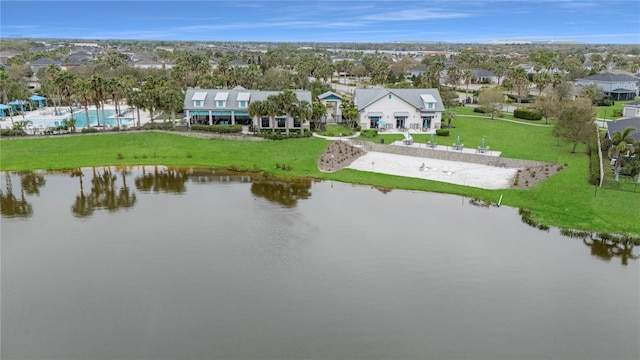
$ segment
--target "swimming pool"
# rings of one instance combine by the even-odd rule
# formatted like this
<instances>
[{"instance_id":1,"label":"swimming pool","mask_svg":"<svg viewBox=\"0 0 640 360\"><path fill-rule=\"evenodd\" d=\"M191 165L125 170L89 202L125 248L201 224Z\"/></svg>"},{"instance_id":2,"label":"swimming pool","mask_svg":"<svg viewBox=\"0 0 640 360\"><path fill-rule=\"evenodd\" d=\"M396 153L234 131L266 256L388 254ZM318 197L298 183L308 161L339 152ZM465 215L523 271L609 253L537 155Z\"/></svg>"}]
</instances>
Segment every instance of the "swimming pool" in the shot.
<instances>
[{"instance_id":1,"label":"swimming pool","mask_svg":"<svg viewBox=\"0 0 640 360\"><path fill-rule=\"evenodd\" d=\"M100 125L117 126L118 124L118 119L114 116L116 112L112 109L104 109L104 117L102 110L97 110L93 109L88 111L89 126L97 126L99 121ZM64 125L64 120L71 118L71 113L67 113L65 118L61 119L42 119L36 118L28 119L29 125L40 127L55 127ZM76 121L76 128L82 128L87 127L87 115L83 109L75 109L74 112L73 117ZM132 117L120 117L120 125L126 125L131 126L134 124L133 111L127 111L122 113L123 115Z\"/></svg>"},{"instance_id":2,"label":"swimming pool","mask_svg":"<svg viewBox=\"0 0 640 360\"><path fill-rule=\"evenodd\" d=\"M105 123L108 125L117 126L118 122L117 118L113 117L116 111L112 110L104 110L104 118L102 111L90 110L89 109L88 114L89 122L90 126L97 126L99 121L100 125L105 125ZM83 110L82 112L73 114L76 121L76 127L87 127L87 115ZM120 117L120 124L132 124L134 118L130 117Z\"/></svg>"}]
</instances>

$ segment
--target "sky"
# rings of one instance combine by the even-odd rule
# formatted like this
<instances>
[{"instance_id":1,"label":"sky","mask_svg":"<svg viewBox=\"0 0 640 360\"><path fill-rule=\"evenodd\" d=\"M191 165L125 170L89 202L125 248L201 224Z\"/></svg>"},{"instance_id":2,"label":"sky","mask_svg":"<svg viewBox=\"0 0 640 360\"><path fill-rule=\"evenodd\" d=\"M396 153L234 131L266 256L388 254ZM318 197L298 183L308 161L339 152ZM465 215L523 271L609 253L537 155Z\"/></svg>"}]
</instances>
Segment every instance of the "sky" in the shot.
<instances>
[{"instance_id":1,"label":"sky","mask_svg":"<svg viewBox=\"0 0 640 360\"><path fill-rule=\"evenodd\" d=\"M96 1L92 0L56 1L0 0L0 38L122 39L153 40L300 42L424 42L481 43L497 40L566 40L597 44L640 44L640 0L409 0L316 0L278 1L274 0L196 1L157 0L135 1Z\"/></svg>"}]
</instances>

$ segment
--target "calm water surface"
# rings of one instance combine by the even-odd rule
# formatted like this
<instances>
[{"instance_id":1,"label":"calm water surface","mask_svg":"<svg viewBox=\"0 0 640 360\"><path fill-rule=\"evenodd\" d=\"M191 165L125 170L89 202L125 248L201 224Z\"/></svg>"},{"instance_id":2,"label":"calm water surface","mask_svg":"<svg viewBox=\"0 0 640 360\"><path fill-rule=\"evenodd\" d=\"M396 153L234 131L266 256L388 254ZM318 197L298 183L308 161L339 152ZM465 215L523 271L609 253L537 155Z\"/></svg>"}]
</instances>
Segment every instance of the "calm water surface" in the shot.
<instances>
[{"instance_id":1,"label":"calm water surface","mask_svg":"<svg viewBox=\"0 0 640 360\"><path fill-rule=\"evenodd\" d=\"M296 183L272 182L218 172L135 167L86 169L54 174L2 173L1 271L2 359L64 358L69 359L279 358L394 359L640 359L640 275L638 249L561 236L557 230L541 231L522 224L516 209L473 206L463 197L407 191L391 191L338 183L302 181Z\"/></svg>"}]
</instances>

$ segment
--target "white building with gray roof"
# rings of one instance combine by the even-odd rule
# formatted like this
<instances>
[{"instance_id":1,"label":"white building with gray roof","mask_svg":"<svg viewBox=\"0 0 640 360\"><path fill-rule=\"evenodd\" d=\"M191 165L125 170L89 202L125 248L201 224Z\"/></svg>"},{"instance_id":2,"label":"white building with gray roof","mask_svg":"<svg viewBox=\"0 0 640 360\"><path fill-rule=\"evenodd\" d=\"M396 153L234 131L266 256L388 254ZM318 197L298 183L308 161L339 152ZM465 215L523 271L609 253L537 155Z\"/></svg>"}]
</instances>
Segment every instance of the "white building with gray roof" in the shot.
<instances>
[{"instance_id":1,"label":"white building with gray roof","mask_svg":"<svg viewBox=\"0 0 640 360\"><path fill-rule=\"evenodd\" d=\"M280 116L271 117L251 118L248 111L250 102L263 101L272 95L278 95L282 91L272 91L250 90L238 86L232 89L207 89L191 88L187 89L183 106L186 117L190 124L225 125L252 125L256 130L265 129L283 129L287 127L292 128L301 128L302 124L294 118L285 116L284 113ZM298 100L312 102L311 91L293 90Z\"/></svg>"},{"instance_id":2,"label":"white building with gray roof","mask_svg":"<svg viewBox=\"0 0 640 360\"><path fill-rule=\"evenodd\" d=\"M442 126L442 113L445 109L439 93L437 89L391 89L379 87L367 89L355 89L355 104L359 112L359 125L364 129L379 129L379 131L408 131L412 130L433 133Z\"/></svg>"}]
</instances>

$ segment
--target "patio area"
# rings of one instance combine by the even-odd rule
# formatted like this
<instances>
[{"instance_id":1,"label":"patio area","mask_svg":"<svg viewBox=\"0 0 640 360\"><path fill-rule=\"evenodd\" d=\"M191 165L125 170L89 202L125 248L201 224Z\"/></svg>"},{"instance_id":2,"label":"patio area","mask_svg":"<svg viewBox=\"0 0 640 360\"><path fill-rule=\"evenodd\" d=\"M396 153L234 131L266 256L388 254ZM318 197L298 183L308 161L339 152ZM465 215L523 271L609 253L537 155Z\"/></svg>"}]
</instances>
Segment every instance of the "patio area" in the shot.
<instances>
[{"instance_id":1,"label":"patio area","mask_svg":"<svg viewBox=\"0 0 640 360\"><path fill-rule=\"evenodd\" d=\"M455 144L449 145L445 145L434 143L429 142L425 143L420 143L416 142L408 143L404 141L395 141L389 145L396 146L407 147L440 151L457 152L467 154L474 154L490 156L497 157L501 157L501 151L497 151L490 149L487 145L487 147L470 148L466 147L462 144L457 145Z\"/></svg>"}]
</instances>

